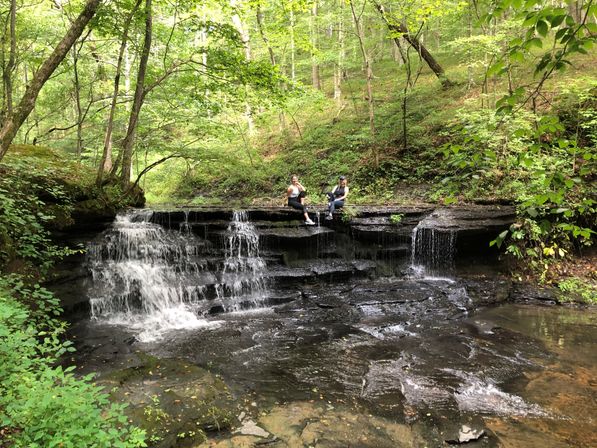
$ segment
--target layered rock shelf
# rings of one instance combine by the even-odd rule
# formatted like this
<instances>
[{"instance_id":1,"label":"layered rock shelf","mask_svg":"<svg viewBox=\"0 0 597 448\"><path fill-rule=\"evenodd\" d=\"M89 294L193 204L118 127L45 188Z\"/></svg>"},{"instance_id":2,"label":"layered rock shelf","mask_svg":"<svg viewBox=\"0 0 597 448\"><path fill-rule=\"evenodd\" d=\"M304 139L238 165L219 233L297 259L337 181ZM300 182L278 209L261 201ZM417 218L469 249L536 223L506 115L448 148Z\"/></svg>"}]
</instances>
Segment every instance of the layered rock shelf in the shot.
<instances>
[{"instance_id":1,"label":"layered rock shelf","mask_svg":"<svg viewBox=\"0 0 597 448\"><path fill-rule=\"evenodd\" d=\"M493 252L488 243L515 221L515 211L513 207L472 206L435 208L430 206L397 207L351 206L350 210L338 211L332 220L324 220L322 210L310 212L317 225L307 227L303 222L301 212L288 208L252 208L244 211L259 239L258 244L260 255L265 264L264 278L272 288L271 303L283 300L276 296L276 285L282 285L345 281L352 278L402 275L409 270L414 259L413 253L415 229L419 232L418 239L427 238L431 242L418 241L417 245L425 245L423 256L443 260L472 255L490 256ZM197 253L188 261L195 264L202 272L189 286L201 288L201 295L208 299L218 296L217 286L221 279L226 257L226 242L230 235L229 227L234 211L225 208L203 207L188 209L183 208L131 211L128 216L133 221L146 222L175 232L181 242L187 239ZM86 263L80 257L64 262L64 271L58 272L53 286L62 298L66 309L87 308L85 294L70 295L69 291L85 291L90 278ZM441 241L450 241L451 248L441 247ZM106 237L99 234L98 240ZM77 240L76 232L71 236Z\"/></svg>"},{"instance_id":2,"label":"layered rock shelf","mask_svg":"<svg viewBox=\"0 0 597 448\"><path fill-rule=\"evenodd\" d=\"M318 225L310 227L303 225L301 212L288 208L274 207L250 208L246 210L249 218L258 230L262 247L269 248L289 247L297 249L316 244L327 244L339 234L347 235L351 239L359 243L380 245L379 249L381 253L403 253L409 251L414 227L418 226L444 232L452 232L456 234L457 251L461 253L483 253L489 251L489 242L514 222L516 217L515 208L511 206L495 206L473 205L449 207L417 206L398 207L368 206L350 205L350 216L341 210L336 212L333 220L324 220L324 209L315 209L309 214ZM207 238L221 234L227 227L233 212L229 209L211 207L182 209L154 210L150 220L172 230L186 226L200 237Z\"/></svg>"}]
</instances>

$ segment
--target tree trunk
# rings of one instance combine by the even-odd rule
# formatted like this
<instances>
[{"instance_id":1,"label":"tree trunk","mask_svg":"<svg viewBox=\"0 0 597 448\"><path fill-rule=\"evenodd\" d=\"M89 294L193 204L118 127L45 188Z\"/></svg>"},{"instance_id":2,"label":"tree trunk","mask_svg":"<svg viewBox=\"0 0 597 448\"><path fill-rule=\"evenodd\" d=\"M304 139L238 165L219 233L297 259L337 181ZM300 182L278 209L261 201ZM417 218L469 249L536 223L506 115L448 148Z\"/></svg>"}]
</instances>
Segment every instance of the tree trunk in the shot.
<instances>
[{"instance_id":1,"label":"tree trunk","mask_svg":"<svg viewBox=\"0 0 597 448\"><path fill-rule=\"evenodd\" d=\"M249 33L242 21L242 20L239 14L235 12L232 16L232 21L235 28L238 32L241 38L242 43L245 51L245 58L249 61L252 59L250 43L250 38ZM252 135L254 131L254 125L252 115L252 108L249 102L247 100L245 103L245 116L249 135ZM237 0L229 0L231 6L234 10L237 6Z\"/></svg>"},{"instance_id":2,"label":"tree trunk","mask_svg":"<svg viewBox=\"0 0 597 448\"><path fill-rule=\"evenodd\" d=\"M94 15L101 1L102 0L88 0L82 12L73 23L66 34L55 48L53 52L43 63L28 86L22 98L17 107L11 115L7 116L0 131L0 160L2 160L19 129L34 107L38 95L42 87L65 57L68 53L73 45L80 36L88 23Z\"/></svg>"},{"instance_id":3,"label":"tree trunk","mask_svg":"<svg viewBox=\"0 0 597 448\"><path fill-rule=\"evenodd\" d=\"M386 14L384 7L380 4L374 1L374 3L381 15L388 28L393 32L400 33L405 40L417 51L422 59L423 59L438 78L444 87L448 87L451 83L446 76L444 71L440 64L436 61L423 44L418 40L416 36L411 34L404 23L394 23L389 20ZM398 36L395 40L398 44Z\"/></svg>"},{"instance_id":4,"label":"tree trunk","mask_svg":"<svg viewBox=\"0 0 597 448\"><path fill-rule=\"evenodd\" d=\"M261 12L261 7L259 3L257 3L256 10L256 16L259 32L265 45L268 50L269 55L272 66L277 66L276 61L275 54L265 33L263 24L264 18L262 10ZM282 110L279 114L279 126L280 130L284 130L286 126L284 113ZM284 87L282 84L281 86L282 90Z\"/></svg>"},{"instance_id":5,"label":"tree trunk","mask_svg":"<svg viewBox=\"0 0 597 448\"><path fill-rule=\"evenodd\" d=\"M291 3L290 16L290 25L289 29L290 33L290 41L291 63L291 79L294 83L296 74L295 71L295 56L296 58L295 51L296 53L295 44L295 38L294 33L295 21L294 12L292 9L292 5Z\"/></svg>"},{"instance_id":6,"label":"tree trunk","mask_svg":"<svg viewBox=\"0 0 597 448\"><path fill-rule=\"evenodd\" d=\"M339 6L340 8L338 26L338 45L339 47L338 52L337 65L334 72L334 99L341 103L342 95L341 87L343 75L345 55L344 19L343 15L344 11L344 0L339 0Z\"/></svg>"},{"instance_id":7,"label":"tree trunk","mask_svg":"<svg viewBox=\"0 0 597 448\"><path fill-rule=\"evenodd\" d=\"M276 61L274 52L264 31L263 22L263 12L261 11L261 7L259 2L256 7L256 16L259 32L266 47L268 51L270 57L270 61L273 66L276 66Z\"/></svg>"},{"instance_id":8,"label":"tree trunk","mask_svg":"<svg viewBox=\"0 0 597 448\"><path fill-rule=\"evenodd\" d=\"M5 97L5 106L4 117L10 117L13 113L13 100L12 95L13 91L12 78L13 71L15 67L16 53L16 0L11 0L9 14L9 30L10 48L8 61L3 71L3 77Z\"/></svg>"},{"instance_id":9,"label":"tree trunk","mask_svg":"<svg viewBox=\"0 0 597 448\"><path fill-rule=\"evenodd\" d=\"M123 191L127 190L130 182L132 159L134 142L140 113L145 96L144 86L148 62L152 39L152 0L145 0L145 30L144 43L138 70L133 103L126 135L123 141L122 150L122 162L121 183Z\"/></svg>"},{"instance_id":10,"label":"tree trunk","mask_svg":"<svg viewBox=\"0 0 597 448\"><path fill-rule=\"evenodd\" d=\"M128 36L130 24L142 0L137 0L126 21L124 27L118 56L114 81L114 85L111 103L104 139L104 146L101 160L99 164L96 181L98 187L102 182L104 173L112 171L112 137L117 101L119 90L120 80L125 51L127 46Z\"/></svg>"},{"instance_id":11,"label":"tree trunk","mask_svg":"<svg viewBox=\"0 0 597 448\"><path fill-rule=\"evenodd\" d=\"M312 77L312 86L316 89L321 90L320 68L315 54L317 50L318 41L317 37L318 29L317 25L318 5L317 0L313 2L310 21L310 26L311 44L312 48L311 53Z\"/></svg>"},{"instance_id":12,"label":"tree trunk","mask_svg":"<svg viewBox=\"0 0 597 448\"><path fill-rule=\"evenodd\" d=\"M375 135L374 114L374 107L373 96L372 81L373 75L370 58L365 48L363 28L355 11L353 1L351 0L349 3L357 32L357 36L365 67L366 74L367 94L367 98L369 109L369 115L370 131L372 139ZM374 150L375 167L379 166L379 157L378 152Z\"/></svg>"},{"instance_id":13,"label":"tree trunk","mask_svg":"<svg viewBox=\"0 0 597 448\"><path fill-rule=\"evenodd\" d=\"M82 133L83 119L83 111L81 105L81 88L78 69L79 51L77 48L77 44L75 43L72 48L73 62L73 81L75 105L77 135L76 142L76 157L78 162L81 163L81 158L83 143Z\"/></svg>"}]
</instances>

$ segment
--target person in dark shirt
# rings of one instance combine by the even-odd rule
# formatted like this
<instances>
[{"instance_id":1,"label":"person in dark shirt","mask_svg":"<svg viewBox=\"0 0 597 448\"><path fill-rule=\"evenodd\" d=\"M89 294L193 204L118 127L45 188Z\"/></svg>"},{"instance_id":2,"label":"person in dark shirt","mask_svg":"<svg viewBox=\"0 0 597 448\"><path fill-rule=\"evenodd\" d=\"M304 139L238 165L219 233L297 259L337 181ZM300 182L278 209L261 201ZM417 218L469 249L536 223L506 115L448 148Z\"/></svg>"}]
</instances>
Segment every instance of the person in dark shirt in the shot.
<instances>
[{"instance_id":1,"label":"person in dark shirt","mask_svg":"<svg viewBox=\"0 0 597 448\"><path fill-rule=\"evenodd\" d=\"M327 193L329 202L328 205L328 210L327 214L326 219L332 219L335 209L343 207L347 196L349 191L349 187L347 185L347 180L345 176L339 176L338 184L334 188L330 193Z\"/></svg>"}]
</instances>

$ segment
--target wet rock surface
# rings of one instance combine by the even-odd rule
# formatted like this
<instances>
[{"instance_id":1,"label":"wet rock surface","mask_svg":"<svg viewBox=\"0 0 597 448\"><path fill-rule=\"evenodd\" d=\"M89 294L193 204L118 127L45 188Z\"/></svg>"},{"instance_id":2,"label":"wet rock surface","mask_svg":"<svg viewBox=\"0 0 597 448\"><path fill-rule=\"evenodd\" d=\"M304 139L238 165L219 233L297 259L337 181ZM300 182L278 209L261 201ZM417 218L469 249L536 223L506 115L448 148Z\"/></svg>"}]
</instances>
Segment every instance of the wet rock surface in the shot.
<instances>
[{"instance_id":1,"label":"wet rock surface","mask_svg":"<svg viewBox=\"0 0 597 448\"><path fill-rule=\"evenodd\" d=\"M462 241L461 247L471 249L470 245L480 241L486 243L484 247L503 230L508 228L515 220L515 210L513 206L497 205L475 205L446 207L426 206L384 207L351 205L355 215L345 222L342 218L342 213L338 212L332 222L322 219L326 207L318 206L312 207L311 214L318 224L316 228L303 227L302 215L294 209L276 207L247 209L248 216L260 230L260 237L265 245L272 244L307 241L323 233L340 231L351 234L357 241L384 243L399 242L409 242L414 227L420 225L442 231L454 230ZM203 236L211 230L224 229L232 214L229 209L210 208L154 210L151 221L172 229L177 229L182 225L188 225L197 233Z\"/></svg>"},{"instance_id":2,"label":"wet rock surface","mask_svg":"<svg viewBox=\"0 0 597 448\"><path fill-rule=\"evenodd\" d=\"M590 411L595 395L595 358L574 354L574 347L595 348L595 338L585 331L595 324L594 314L568 333L573 337L560 348L538 337L546 317L540 309L508 305L479 310L479 301L464 294L471 287L481 288L476 279L461 280L412 279L400 281L380 280L328 286L306 285L294 301L268 309L216 316L218 326L203 330L169 332L160 342L140 344L129 332L115 333L113 328L82 321L73 330L80 335L79 360L87 370L111 370L140 350L162 359L181 359L185 366L207 367L224 380L234 402L230 428L208 436L213 446L304 446L442 446L445 442L472 446L506 446L510 436L508 425L517 425L515 433L530 446L555 440L560 436L549 430L539 434L535 428L546 426L565 433L571 413L583 429L575 425L576 436L588 441L596 428ZM198 371L192 367L190 376L167 374L189 387ZM145 386L162 377L148 374L147 368L133 365L133 370L145 374ZM561 319L548 313L550 325L556 338ZM576 314L570 309L564 323Z\"/></svg>"}]
</instances>

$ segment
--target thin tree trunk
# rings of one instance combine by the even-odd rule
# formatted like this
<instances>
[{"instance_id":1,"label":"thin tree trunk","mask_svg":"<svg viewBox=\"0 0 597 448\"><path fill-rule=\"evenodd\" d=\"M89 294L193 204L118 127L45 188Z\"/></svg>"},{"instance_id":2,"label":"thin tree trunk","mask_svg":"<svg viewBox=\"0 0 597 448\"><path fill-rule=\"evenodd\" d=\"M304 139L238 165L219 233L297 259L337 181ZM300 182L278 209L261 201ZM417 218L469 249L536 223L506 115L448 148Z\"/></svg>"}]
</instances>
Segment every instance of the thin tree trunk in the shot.
<instances>
[{"instance_id":1,"label":"thin tree trunk","mask_svg":"<svg viewBox=\"0 0 597 448\"><path fill-rule=\"evenodd\" d=\"M295 37L294 33L295 23L294 11L292 10L292 6L291 4L290 15L290 25L289 29L290 33L290 40L291 62L291 79L294 83L296 74L295 69L295 59L296 55L295 54L296 50L295 45Z\"/></svg>"},{"instance_id":2,"label":"thin tree trunk","mask_svg":"<svg viewBox=\"0 0 597 448\"><path fill-rule=\"evenodd\" d=\"M239 14L235 12L232 16L232 21L235 28L239 33L245 52L245 58L249 61L252 59L250 43L250 37L248 31L243 23ZM252 108L249 102L245 101L245 117L249 135L254 134L254 125L252 115ZM229 0L231 6L234 10L237 6L237 0Z\"/></svg>"},{"instance_id":3,"label":"thin tree trunk","mask_svg":"<svg viewBox=\"0 0 597 448\"><path fill-rule=\"evenodd\" d=\"M374 1L373 1L387 26L391 31L399 33L419 54L438 78L444 87L448 87L451 83L446 76L444 70L438 62L433 57L422 43L418 40L416 36L411 34L404 23L394 23L389 20L386 14L384 7L380 4ZM395 40L399 38L396 37Z\"/></svg>"},{"instance_id":4,"label":"thin tree trunk","mask_svg":"<svg viewBox=\"0 0 597 448\"><path fill-rule=\"evenodd\" d=\"M72 46L73 62L73 72L74 80L73 78L74 88L75 108L77 128L76 135L77 135L76 142L76 157L78 162L81 163L81 158L83 143L82 135L83 117L83 112L81 106L81 89L78 68L79 51L76 44Z\"/></svg>"},{"instance_id":5,"label":"thin tree trunk","mask_svg":"<svg viewBox=\"0 0 597 448\"><path fill-rule=\"evenodd\" d=\"M128 129L122 145L122 162L121 183L123 191L127 190L130 182L132 164L133 148L140 113L145 97L145 91L144 86L148 62L152 39L152 0L145 0L145 32L143 48L139 64L133 104L129 119Z\"/></svg>"},{"instance_id":6,"label":"thin tree trunk","mask_svg":"<svg viewBox=\"0 0 597 448\"><path fill-rule=\"evenodd\" d=\"M208 25L204 25L201 29L199 35L201 46L203 50L201 53L202 63L206 71L208 71L208 54L207 56L208 37L206 27ZM207 86L205 89L205 98L207 102L210 97L210 91ZM207 22L207 14L205 10L203 12L202 20L204 24ZM207 113L208 118L211 118L212 114L211 108L208 108ZM206 82L206 87L208 84Z\"/></svg>"},{"instance_id":7,"label":"thin tree trunk","mask_svg":"<svg viewBox=\"0 0 597 448\"><path fill-rule=\"evenodd\" d=\"M344 21L344 0L340 0L339 3L340 9L338 27L338 43L339 47L338 52L337 65L334 72L334 99L341 103L342 95L341 87L343 75L345 55Z\"/></svg>"},{"instance_id":8,"label":"thin tree trunk","mask_svg":"<svg viewBox=\"0 0 597 448\"><path fill-rule=\"evenodd\" d=\"M263 20L263 12L261 11L261 7L259 2L256 7L256 16L259 32L264 43L268 51L270 57L270 61L273 66L276 66L276 61L274 52L264 31Z\"/></svg>"},{"instance_id":9,"label":"thin tree trunk","mask_svg":"<svg viewBox=\"0 0 597 448\"><path fill-rule=\"evenodd\" d=\"M269 55L272 66L277 66L276 61L275 54L265 33L263 21L264 21L264 16L259 2L256 7L256 16L259 32L265 45L268 50ZM281 130L286 128L284 112L282 110L279 114L279 126ZM281 87L283 88L283 84Z\"/></svg>"},{"instance_id":10,"label":"thin tree trunk","mask_svg":"<svg viewBox=\"0 0 597 448\"><path fill-rule=\"evenodd\" d=\"M10 4L9 19L9 30L10 48L8 61L3 71L3 76L5 96L5 116L10 117L13 112L13 100L12 93L13 95L12 75L15 67L16 53L16 0L11 0Z\"/></svg>"},{"instance_id":11,"label":"thin tree trunk","mask_svg":"<svg viewBox=\"0 0 597 448\"><path fill-rule=\"evenodd\" d=\"M80 36L88 23L95 14L101 0L88 0L82 12L73 23L66 34L62 39L48 58L44 61L27 88L17 107L11 115L7 116L0 131L0 160L2 160L19 129L34 108L37 97L42 87L65 57L68 53L73 45Z\"/></svg>"},{"instance_id":12,"label":"thin tree trunk","mask_svg":"<svg viewBox=\"0 0 597 448\"><path fill-rule=\"evenodd\" d=\"M468 61L467 68L467 73L468 79L467 90L473 86L474 82L473 78L472 55L469 43L469 48L467 52L467 57ZM472 9L471 0L468 0L468 9L467 20L468 34L469 40L472 36L473 31L472 28Z\"/></svg>"},{"instance_id":13,"label":"thin tree trunk","mask_svg":"<svg viewBox=\"0 0 597 448\"><path fill-rule=\"evenodd\" d=\"M312 45L311 55L312 77L312 86L316 89L321 90L320 67L317 61L316 54L318 42L318 30L317 23L318 9L318 5L317 0L313 2L311 13L310 22L311 47Z\"/></svg>"},{"instance_id":14,"label":"thin tree trunk","mask_svg":"<svg viewBox=\"0 0 597 448\"><path fill-rule=\"evenodd\" d=\"M112 171L112 136L118 96L119 92L120 80L125 51L127 46L128 36L130 24L142 0L137 0L125 23L118 56L114 81L114 85L111 103L104 139L104 146L101 160L99 164L96 181L97 186L101 185L103 179L104 173Z\"/></svg>"},{"instance_id":15,"label":"thin tree trunk","mask_svg":"<svg viewBox=\"0 0 597 448\"><path fill-rule=\"evenodd\" d=\"M350 0L349 3L354 21L360 48L361 51L366 73L367 95L369 110L369 115L370 131L372 139L375 135L374 114L374 107L373 96L372 81L373 75L370 58L365 48L363 28L357 15L354 8L354 4L352 0ZM379 166L379 156L377 150L374 150L375 166Z\"/></svg>"}]
</instances>

